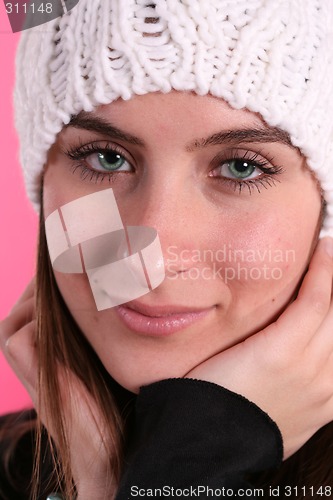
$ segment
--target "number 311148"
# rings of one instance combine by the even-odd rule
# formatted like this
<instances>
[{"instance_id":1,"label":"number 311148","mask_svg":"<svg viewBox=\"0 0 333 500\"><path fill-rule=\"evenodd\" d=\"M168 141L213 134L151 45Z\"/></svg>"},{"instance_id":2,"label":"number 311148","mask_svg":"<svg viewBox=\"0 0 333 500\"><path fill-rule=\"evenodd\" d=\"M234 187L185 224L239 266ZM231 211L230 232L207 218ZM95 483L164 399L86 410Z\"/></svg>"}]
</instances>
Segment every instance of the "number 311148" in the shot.
<instances>
[{"instance_id":1,"label":"number 311148","mask_svg":"<svg viewBox=\"0 0 333 500\"><path fill-rule=\"evenodd\" d=\"M16 4L10 3L6 3L5 5L7 14L23 14L21 13L28 14L26 13L30 12L33 14L38 12L41 13L45 13L49 14L52 13L52 3L43 3L37 4L33 3L29 4L25 3L24 4L14 3Z\"/></svg>"}]
</instances>

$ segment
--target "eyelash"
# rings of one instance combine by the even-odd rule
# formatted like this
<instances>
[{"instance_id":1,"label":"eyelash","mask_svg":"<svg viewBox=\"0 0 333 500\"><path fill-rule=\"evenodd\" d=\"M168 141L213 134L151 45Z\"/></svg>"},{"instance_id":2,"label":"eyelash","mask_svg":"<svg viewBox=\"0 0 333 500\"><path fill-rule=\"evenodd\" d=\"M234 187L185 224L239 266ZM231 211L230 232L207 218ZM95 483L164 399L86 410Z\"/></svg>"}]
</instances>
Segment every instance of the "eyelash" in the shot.
<instances>
[{"instance_id":1,"label":"eyelash","mask_svg":"<svg viewBox=\"0 0 333 500\"><path fill-rule=\"evenodd\" d=\"M115 153L121 156L131 165L132 160L127 157L122 148L121 148L115 144L109 145L108 144L102 147L95 143L91 143L87 144L80 144L79 146L70 148L62 152L71 160L77 163L72 166L72 172L75 173L78 169L82 170L80 176L83 181L89 178L89 182L95 180L96 184L100 179L101 183L107 176L110 183L114 181L117 171L104 172L100 172L89 167L88 167L82 162L91 155L95 153L100 153L104 154L109 153Z\"/></svg>"},{"instance_id":2,"label":"eyelash","mask_svg":"<svg viewBox=\"0 0 333 500\"><path fill-rule=\"evenodd\" d=\"M213 163L218 166L213 167L213 171L227 163L237 160L243 160L251 164L257 169L262 170L262 175L252 179L245 179L239 180L222 176L210 176L216 182L222 183L241 193L244 187L248 188L250 195L255 188L260 193L260 189L274 186L276 181L281 182L275 177L285 171L282 167L275 164L274 158L269 158L265 159L260 153L256 153L249 151L233 149L226 151L214 158ZM95 153L99 153L103 154L110 153L115 153L121 156L131 165L133 161L127 156L122 148L115 144L107 144L102 147L98 144L94 143L89 143L63 150L63 152L71 161L78 162L71 167L74 174L79 168L81 171L80 176L82 180L86 180L98 182L108 178L109 182L114 181L117 170L106 172L100 172L87 166L82 162L91 155ZM128 171L118 171L118 173L129 173Z\"/></svg>"},{"instance_id":3,"label":"eyelash","mask_svg":"<svg viewBox=\"0 0 333 500\"><path fill-rule=\"evenodd\" d=\"M230 178L221 176L215 176L216 182L221 182L229 186L240 194L245 187L249 190L250 195L255 188L260 193L260 188L264 188L266 189L275 185L275 183L280 181L276 176L284 172L283 167L277 165L273 157L266 157L266 159L259 153L236 149L228 150L217 156L212 162L218 165L212 170L215 170L225 164L237 160L243 160L253 165L257 169L262 170L262 175L252 179L248 179L238 180L234 178Z\"/></svg>"}]
</instances>

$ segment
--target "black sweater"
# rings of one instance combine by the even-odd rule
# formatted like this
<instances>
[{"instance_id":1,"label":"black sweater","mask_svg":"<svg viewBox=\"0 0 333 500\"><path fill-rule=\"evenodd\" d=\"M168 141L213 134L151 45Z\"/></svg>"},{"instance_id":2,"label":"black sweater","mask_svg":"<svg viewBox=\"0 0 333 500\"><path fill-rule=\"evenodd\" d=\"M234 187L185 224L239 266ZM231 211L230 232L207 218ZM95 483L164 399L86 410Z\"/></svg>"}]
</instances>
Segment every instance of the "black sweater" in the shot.
<instances>
[{"instance_id":1,"label":"black sweater","mask_svg":"<svg viewBox=\"0 0 333 500\"><path fill-rule=\"evenodd\" d=\"M221 498L243 496L247 498L270 498L267 491L253 491L246 478L250 473L278 467L282 460L282 437L276 425L262 410L248 400L217 385L192 379L169 379L143 387L136 399L134 417L124 470L116 500L140 498ZM18 447L14 461L11 466L12 485L1 459L7 443L3 440L0 444L0 500L28 500L34 444L32 434L25 436ZM52 468L45 440L46 459L42 465L43 470L40 499L45 500L51 489L45 485ZM35 417L32 411L15 418L27 419ZM13 416L0 419L2 425Z\"/></svg>"}]
</instances>

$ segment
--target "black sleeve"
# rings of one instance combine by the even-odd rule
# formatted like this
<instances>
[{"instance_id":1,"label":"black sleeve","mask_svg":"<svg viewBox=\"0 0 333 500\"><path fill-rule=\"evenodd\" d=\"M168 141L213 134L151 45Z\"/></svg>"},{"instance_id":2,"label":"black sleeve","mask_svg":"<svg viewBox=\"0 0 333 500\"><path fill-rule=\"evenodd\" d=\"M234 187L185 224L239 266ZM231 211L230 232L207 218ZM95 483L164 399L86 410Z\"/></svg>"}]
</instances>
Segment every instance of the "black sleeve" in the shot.
<instances>
[{"instance_id":1,"label":"black sleeve","mask_svg":"<svg viewBox=\"0 0 333 500\"><path fill-rule=\"evenodd\" d=\"M31 498L31 483L33 475L34 458L36 437L36 411L32 409L0 416L0 500L27 500ZM55 490L55 484L56 478L46 435L43 433L41 442L42 450L42 460L40 464L40 470L41 474L38 486L37 497L38 500L45 500L48 494Z\"/></svg>"},{"instance_id":2,"label":"black sleeve","mask_svg":"<svg viewBox=\"0 0 333 500\"><path fill-rule=\"evenodd\" d=\"M277 467L282 461L283 450L281 433L270 417L254 404L241 396L212 383L190 379L168 379L142 387L136 403L135 416L135 425L132 442L116 499L181 497L212 498L234 496L242 496L243 490L249 490L252 486L244 480L248 474ZM268 498L268 492L259 493L247 491L246 498Z\"/></svg>"}]
</instances>

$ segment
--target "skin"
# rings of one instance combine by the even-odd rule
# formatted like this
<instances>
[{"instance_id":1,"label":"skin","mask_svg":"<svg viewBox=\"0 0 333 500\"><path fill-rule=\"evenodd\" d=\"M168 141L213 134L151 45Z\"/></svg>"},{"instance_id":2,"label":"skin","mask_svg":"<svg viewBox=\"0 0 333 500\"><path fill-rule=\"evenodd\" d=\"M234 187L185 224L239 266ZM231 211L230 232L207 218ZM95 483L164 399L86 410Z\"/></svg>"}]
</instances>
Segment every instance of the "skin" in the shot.
<instances>
[{"instance_id":1,"label":"skin","mask_svg":"<svg viewBox=\"0 0 333 500\"><path fill-rule=\"evenodd\" d=\"M123 386L136 392L141 385L169 377L181 377L207 359L250 336L275 320L292 298L305 271L317 237L321 208L321 198L317 183L297 149L281 142L253 142L237 141L186 151L186 145L220 131L260 128L265 126L259 116L244 110L233 110L220 99L187 93L174 92L164 95L158 93L135 97L129 101L119 101L97 108L94 115L139 138L146 143L145 147L113 139L105 135L70 126L63 129L50 151L44 178L44 217L68 202L96 191L112 187L125 225L145 225L157 228L166 264L167 278L159 287L139 300L148 305L174 304L197 308L210 308L209 315L182 331L163 337L136 334L123 324L113 309L97 312L86 276L54 272L59 288L73 316L111 375ZM96 141L102 150L106 144L117 144L132 163L131 171L115 173L112 179L92 180L76 166L78 162L67 157L65 150ZM280 173L271 176L271 180L250 189L246 186L239 193L239 184L235 185L216 175L221 174L221 166L230 156L230 149L242 158L264 160L270 166L280 167ZM223 244L235 249L252 249L257 262L240 262L244 269L238 279L206 278L217 267L222 274L238 265L234 262L220 262L217 258L198 263L193 255L195 251L202 253L209 248L216 257ZM280 263L263 256L266 249L278 249L283 257ZM94 154L79 162L87 168L98 163ZM190 279L191 268L207 270L196 279ZM251 280L250 268L260 268L261 276ZM286 251L292 251L293 258L286 259ZM257 169L257 177L264 175ZM174 253L180 256L175 262Z\"/></svg>"}]
</instances>

